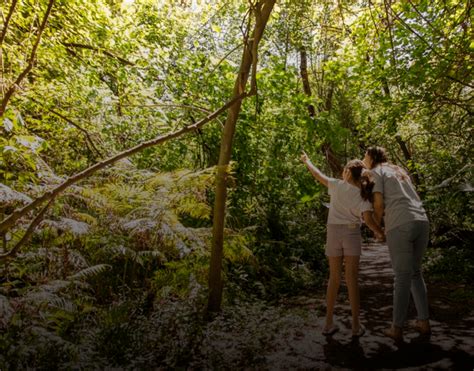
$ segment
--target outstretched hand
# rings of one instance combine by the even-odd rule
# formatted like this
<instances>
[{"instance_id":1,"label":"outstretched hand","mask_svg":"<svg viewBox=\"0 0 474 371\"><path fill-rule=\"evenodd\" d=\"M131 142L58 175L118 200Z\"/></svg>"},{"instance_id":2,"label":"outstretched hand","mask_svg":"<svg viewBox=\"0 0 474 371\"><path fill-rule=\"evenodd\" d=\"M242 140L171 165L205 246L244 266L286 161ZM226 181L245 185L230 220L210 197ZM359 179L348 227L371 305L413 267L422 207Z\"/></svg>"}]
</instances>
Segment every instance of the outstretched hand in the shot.
<instances>
[{"instance_id":1,"label":"outstretched hand","mask_svg":"<svg viewBox=\"0 0 474 371\"><path fill-rule=\"evenodd\" d=\"M307 154L306 155L305 151L302 150L300 159L301 159L302 162L306 164L309 160L309 158Z\"/></svg>"}]
</instances>

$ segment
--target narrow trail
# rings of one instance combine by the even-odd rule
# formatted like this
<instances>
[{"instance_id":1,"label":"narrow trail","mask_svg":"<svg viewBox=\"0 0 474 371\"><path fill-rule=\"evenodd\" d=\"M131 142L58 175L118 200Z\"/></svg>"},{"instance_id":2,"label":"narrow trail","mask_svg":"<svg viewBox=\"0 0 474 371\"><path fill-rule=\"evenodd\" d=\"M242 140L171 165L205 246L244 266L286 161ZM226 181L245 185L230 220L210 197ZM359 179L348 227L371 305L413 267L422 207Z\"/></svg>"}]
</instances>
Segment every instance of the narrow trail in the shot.
<instances>
[{"instance_id":1,"label":"narrow trail","mask_svg":"<svg viewBox=\"0 0 474 371\"><path fill-rule=\"evenodd\" d=\"M443 288L428 285L432 323L432 335L430 341L422 340L416 331L408 327L405 332L405 344L396 347L393 341L382 335L381 331L389 325L392 312L392 298L393 276L387 246L373 243L364 245L360 264L361 320L368 331L358 341L351 338L350 311L346 288L342 284L336 308L336 320L341 330L331 337L324 337L321 333L324 315L324 303L323 292L312 298L307 296L298 298L288 305L300 306L310 312L303 326L293 329L291 334L280 335L272 346L273 350L265 354L265 368L274 369L310 369L327 370L334 369L367 370L390 369L429 370L474 370L474 309L470 308L466 313L458 312L444 299ZM411 302L408 319L414 319L416 312Z\"/></svg>"}]
</instances>

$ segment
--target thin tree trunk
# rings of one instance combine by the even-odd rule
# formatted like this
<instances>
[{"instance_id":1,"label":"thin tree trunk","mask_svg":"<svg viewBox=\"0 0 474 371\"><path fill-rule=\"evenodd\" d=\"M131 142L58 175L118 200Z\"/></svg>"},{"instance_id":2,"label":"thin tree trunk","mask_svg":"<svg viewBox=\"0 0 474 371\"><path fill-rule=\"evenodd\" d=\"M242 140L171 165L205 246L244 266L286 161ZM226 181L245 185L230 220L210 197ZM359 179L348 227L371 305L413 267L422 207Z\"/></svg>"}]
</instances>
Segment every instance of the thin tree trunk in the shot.
<instances>
[{"instance_id":1,"label":"thin tree trunk","mask_svg":"<svg viewBox=\"0 0 474 371\"><path fill-rule=\"evenodd\" d=\"M333 174L337 176L342 173L342 166L339 160L332 149L329 143L326 142L321 145L320 149L323 154L326 158ZM309 79L307 67L307 55L306 51L303 46L300 50L300 72L303 83L303 89L306 96L311 97L312 95ZM325 101L325 109L329 111L331 108L332 94L333 88L331 87L327 97ZM314 104L308 104L308 112L311 118L314 118L316 115L316 110Z\"/></svg>"},{"instance_id":2,"label":"thin tree trunk","mask_svg":"<svg viewBox=\"0 0 474 371\"><path fill-rule=\"evenodd\" d=\"M39 28L37 37L29 58L28 64L24 70L20 74L15 81L9 88L5 94L0 105L0 118L5 113L6 107L10 99L22 81L29 73L32 69L35 61L36 54L43 32L45 28L55 0L50 0L45 14Z\"/></svg>"},{"instance_id":3,"label":"thin tree trunk","mask_svg":"<svg viewBox=\"0 0 474 371\"><path fill-rule=\"evenodd\" d=\"M300 72L302 79L303 85L303 89L306 96L311 97L312 95L309 79L307 67L307 54L305 48L303 47L300 51ZM316 111L314 105L310 103L307 107L310 117L314 118L316 114Z\"/></svg>"},{"instance_id":4,"label":"thin tree trunk","mask_svg":"<svg viewBox=\"0 0 474 371\"><path fill-rule=\"evenodd\" d=\"M418 172L414 166L414 161L411 153L408 148L407 144L399 134L395 134L395 139L397 143L402 151L406 163L411 165L410 171L411 171L415 185L418 186L421 184L420 176L419 176ZM382 88L385 95L391 101L392 99L390 89L388 82L386 78L382 77ZM395 133L398 131L398 124L396 119L392 118L390 125Z\"/></svg>"},{"instance_id":5,"label":"thin tree trunk","mask_svg":"<svg viewBox=\"0 0 474 371\"><path fill-rule=\"evenodd\" d=\"M223 253L224 232L227 191L227 181L232 148L232 144L236 125L241 106L241 100L232 105L229 109L222 136L220 152L216 178L216 193L213 213L213 235L209 279L208 312L216 312L220 310L222 298L222 293L223 287L221 273ZM253 31L252 38L245 43L239 73L234 85L233 95L237 96L244 91L252 68L253 76L251 92L254 93L256 83L255 78L258 45L260 41L271 12L276 0L261 0L255 6L255 26Z\"/></svg>"}]
</instances>

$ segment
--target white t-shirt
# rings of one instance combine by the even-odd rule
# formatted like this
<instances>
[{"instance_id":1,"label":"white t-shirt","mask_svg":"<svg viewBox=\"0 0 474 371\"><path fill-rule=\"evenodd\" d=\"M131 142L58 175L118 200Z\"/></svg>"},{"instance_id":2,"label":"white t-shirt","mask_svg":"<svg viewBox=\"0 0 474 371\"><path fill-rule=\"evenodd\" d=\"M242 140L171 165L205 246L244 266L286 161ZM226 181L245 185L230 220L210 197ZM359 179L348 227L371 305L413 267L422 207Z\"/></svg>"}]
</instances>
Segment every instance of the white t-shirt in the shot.
<instances>
[{"instance_id":1,"label":"white t-shirt","mask_svg":"<svg viewBox=\"0 0 474 371\"><path fill-rule=\"evenodd\" d=\"M373 210L371 203L362 199L359 188L345 181L339 179L329 178L328 181L328 192L330 196L330 204L327 224L361 224L361 217L363 212Z\"/></svg>"}]
</instances>

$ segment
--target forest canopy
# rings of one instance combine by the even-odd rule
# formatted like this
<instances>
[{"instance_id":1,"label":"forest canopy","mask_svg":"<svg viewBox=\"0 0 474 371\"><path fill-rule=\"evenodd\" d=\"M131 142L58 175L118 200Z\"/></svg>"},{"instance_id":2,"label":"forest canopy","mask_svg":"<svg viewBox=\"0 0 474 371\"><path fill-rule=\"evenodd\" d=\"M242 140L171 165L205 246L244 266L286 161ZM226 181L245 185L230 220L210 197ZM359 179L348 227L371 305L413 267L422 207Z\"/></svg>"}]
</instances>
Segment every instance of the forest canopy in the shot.
<instances>
[{"instance_id":1,"label":"forest canopy","mask_svg":"<svg viewBox=\"0 0 474 371\"><path fill-rule=\"evenodd\" d=\"M1 2L0 208L1 234L0 327L6 330L1 337L0 369L14 359L24 365L111 364L143 367L147 361L132 362L133 355L113 350L106 342L114 331L119 342L124 341L119 325L134 313L136 335L146 330L150 315L160 319L162 324L152 335L157 343L165 338L171 315L167 307L181 303L181 310L197 314L206 308L211 257L216 243L216 205L221 199L223 257L215 259L222 271L224 307L252 299L271 300L321 286L328 269L323 256L328 193L313 180L299 160L303 148L326 173L338 178L346 161L362 157L368 145L385 146L392 161L409 171L431 221L431 241L426 264L433 278L471 283L474 276L473 241L473 54L471 1L313 0L249 1L219 0L7 0ZM182 354L169 344L154 353L160 362L175 367ZM41 358L48 353L47 338L63 350L57 359Z\"/></svg>"}]
</instances>

